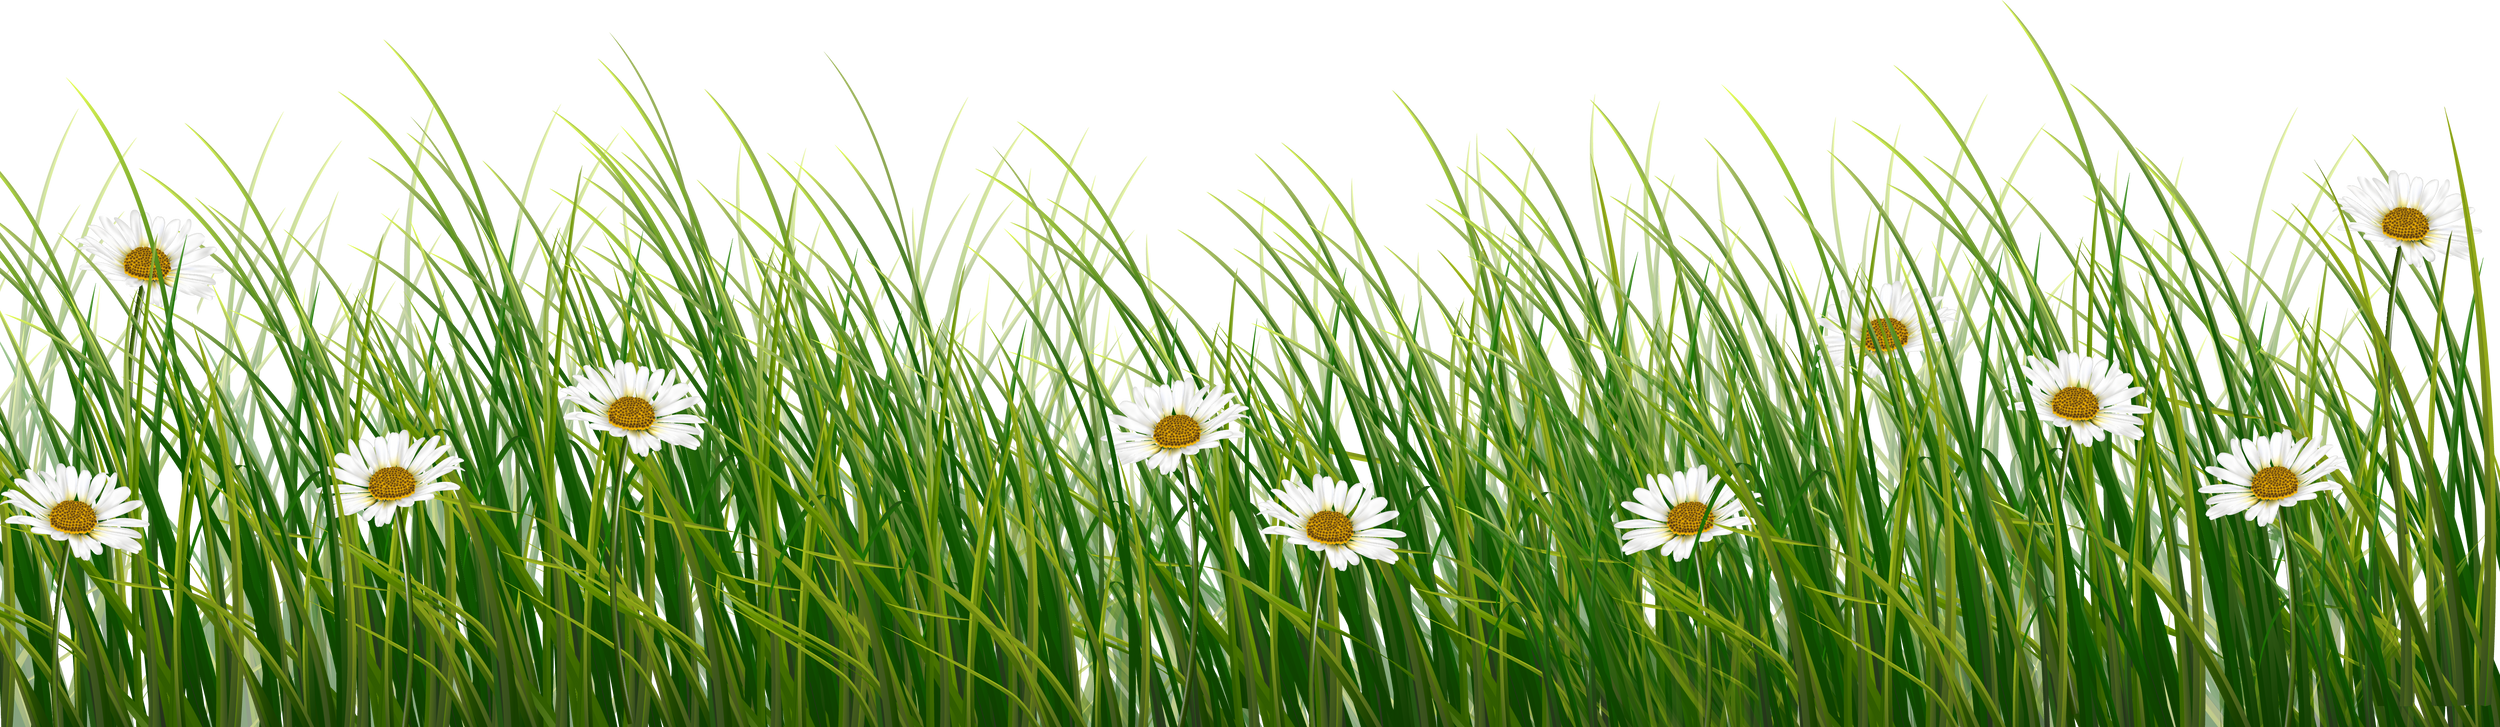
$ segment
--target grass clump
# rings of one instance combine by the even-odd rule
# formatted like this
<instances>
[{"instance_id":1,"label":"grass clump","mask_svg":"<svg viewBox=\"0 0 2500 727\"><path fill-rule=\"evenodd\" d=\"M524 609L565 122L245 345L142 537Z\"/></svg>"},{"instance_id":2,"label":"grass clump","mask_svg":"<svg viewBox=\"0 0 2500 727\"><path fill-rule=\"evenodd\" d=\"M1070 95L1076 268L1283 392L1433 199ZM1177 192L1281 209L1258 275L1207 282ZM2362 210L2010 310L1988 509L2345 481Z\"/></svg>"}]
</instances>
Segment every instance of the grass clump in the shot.
<instances>
[{"instance_id":1,"label":"grass clump","mask_svg":"<svg viewBox=\"0 0 2500 727\"><path fill-rule=\"evenodd\" d=\"M114 475L136 498L133 549L66 547L29 523L1 538L0 716L22 724L1150 725L2462 723L2494 720L2492 414L2481 278L2461 181L2453 188L2457 257L2415 253L2446 209L2388 192L2374 221L2329 183L2353 175L2421 193L2383 169L2321 171L2314 194L2271 215L2277 239L2216 240L2181 190L2084 97L2042 138L2076 174L2049 187L2082 206L2061 212L1969 148L1830 162L1835 186L1819 206L1790 170L1718 169L1715 196L1665 183L1639 142L1605 119L1585 200L1532 154L1459 153L1422 134L1446 181L1450 286L1380 249L1320 175L1278 170L1275 193L1232 201L1229 310L1184 308L1068 154L1040 143L1038 166L1001 157L977 198L944 210L894 183L882 153L832 174L780 162L746 144L735 198L689 179L655 98L624 83L648 126L623 143L583 142L595 165L544 195L469 158L441 107L385 161L410 205L368 266L319 265L330 227L278 211L236 170L237 206L120 175L141 248L99 265L24 180L2 177L23 218L0 227L11 342L0 473L17 480L58 465ZM175 218L193 219L214 256L192 257Z\"/></svg>"}]
</instances>

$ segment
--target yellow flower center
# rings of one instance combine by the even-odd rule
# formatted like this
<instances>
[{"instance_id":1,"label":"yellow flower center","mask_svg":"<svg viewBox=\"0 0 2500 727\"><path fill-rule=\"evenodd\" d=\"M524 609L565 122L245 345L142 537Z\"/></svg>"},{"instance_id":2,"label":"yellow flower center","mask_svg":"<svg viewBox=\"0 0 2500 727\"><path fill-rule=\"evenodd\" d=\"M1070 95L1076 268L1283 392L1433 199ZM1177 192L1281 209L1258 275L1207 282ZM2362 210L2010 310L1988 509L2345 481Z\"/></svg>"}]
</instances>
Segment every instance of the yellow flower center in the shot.
<instances>
[{"instance_id":1,"label":"yellow flower center","mask_svg":"<svg viewBox=\"0 0 2500 727\"><path fill-rule=\"evenodd\" d=\"M1310 516L1306 521L1305 528L1306 536L1313 541L1329 545L1343 545L1354 539L1354 528L1352 520L1345 514L1334 511L1324 511Z\"/></svg>"},{"instance_id":2,"label":"yellow flower center","mask_svg":"<svg viewBox=\"0 0 2500 727\"><path fill-rule=\"evenodd\" d=\"M1199 421L1192 417L1180 414L1173 414L1162 419L1155 425L1152 435L1153 440L1157 446L1167 449L1175 449L1187 447L1200 441L1204 430Z\"/></svg>"},{"instance_id":3,"label":"yellow flower center","mask_svg":"<svg viewBox=\"0 0 2500 727\"><path fill-rule=\"evenodd\" d=\"M121 261L122 268L126 274L135 279L152 283L162 282L172 269L172 261L169 255L153 247L143 246L130 250Z\"/></svg>"},{"instance_id":4,"label":"yellow flower center","mask_svg":"<svg viewBox=\"0 0 2500 727\"><path fill-rule=\"evenodd\" d=\"M1870 353L1887 353L1904 347L1911 340L1911 328L1904 321L1887 317L1868 321L1862 328L1860 343L1863 350Z\"/></svg>"},{"instance_id":5,"label":"yellow flower center","mask_svg":"<svg viewBox=\"0 0 2500 727\"><path fill-rule=\"evenodd\" d=\"M2056 392L2051 399L2050 408L2054 414L2069 421L2084 422L2094 420L2102 409L2099 397L2088 388L2077 386L2069 386Z\"/></svg>"},{"instance_id":6,"label":"yellow flower center","mask_svg":"<svg viewBox=\"0 0 2500 727\"><path fill-rule=\"evenodd\" d=\"M648 431L656 424L656 411L649 400L639 397L627 396L618 398L610 404L606 412L607 421L622 429L637 432Z\"/></svg>"},{"instance_id":7,"label":"yellow flower center","mask_svg":"<svg viewBox=\"0 0 2500 727\"><path fill-rule=\"evenodd\" d=\"M1715 519L1707 505L1697 501L1689 501L1678 504L1670 510L1665 521L1669 533L1679 536L1693 536L1702 533L1712 525Z\"/></svg>"},{"instance_id":8,"label":"yellow flower center","mask_svg":"<svg viewBox=\"0 0 2500 727\"><path fill-rule=\"evenodd\" d=\"M396 501L407 497L414 493L418 483L413 473L402 467L392 466L379 469L368 478L368 493L374 500L384 502Z\"/></svg>"},{"instance_id":9,"label":"yellow flower center","mask_svg":"<svg viewBox=\"0 0 2500 727\"><path fill-rule=\"evenodd\" d=\"M2429 220L2423 211L2408 207L2397 207L2385 213L2379 223L2382 233L2389 238L2406 242L2419 242L2426 238L2430 231Z\"/></svg>"},{"instance_id":10,"label":"yellow flower center","mask_svg":"<svg viewBox=\"0 0 2500 727\"><path fill-rule=\"evenodd\" d=\"M2278 465L2265 468L2252 475L2249 491L2257 500L2267 501L2279 500L2290 496L2297 492L2300 484L2299 476L2288 468Z\"/></svg>"},{"instance_id":11,"label":"yellow flower center","mask_svg":"<svg viewBox=\"0 0 2500 727\"><path fill-rule=\"evenodd\" d=\"M52 528L61 532L74 535L91 533L98 528L98 513L91 505L82 501L71 500L58 503L51 508L48 515L48 522Z\"/></svg>"}]
</instances>

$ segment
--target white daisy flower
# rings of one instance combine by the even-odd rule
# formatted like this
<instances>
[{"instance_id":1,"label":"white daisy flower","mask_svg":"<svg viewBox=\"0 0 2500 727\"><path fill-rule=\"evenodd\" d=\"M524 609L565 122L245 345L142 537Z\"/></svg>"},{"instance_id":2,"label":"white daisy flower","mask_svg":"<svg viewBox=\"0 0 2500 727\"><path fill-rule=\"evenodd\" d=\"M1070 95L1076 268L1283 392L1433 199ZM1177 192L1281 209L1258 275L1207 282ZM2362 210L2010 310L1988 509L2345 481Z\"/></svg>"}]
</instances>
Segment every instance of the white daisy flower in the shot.
<instances>
[{"instance_id":1,"label":"white daisy flower","mask_svg":"<svg viewBox=\"0 0 2500 727\"><path fill-rule=\"evenodd\" d=\"M107 547L137 553L144 520L127 516L141 506L129 488L116 485L116 475L90 473L75 468L58 466L30 472L14 482L18 486L0 497L28 514L9 517L7 523L26 526L35 532L68 543L74 555L85 559L100 553Z\"/></svg>"},{"instance_id":2,"label":"white daisy flower","mask_svg":"<svg viewBox=\"0 0 2500 727\"><path fill-rule=\"evenodd\" d=\"M1399 513L1387 510L1387 501L1374 495L1370 487L1337 481L1325 476L1312 476L1307 486L1286 480L1281 489L1272 491L1273 499L1260 499L1256 504L1261 513L1280 524L1261 529L1263 534L1283 536L1287 542L1304 546L1325 556L1334 568L1340 571L1366 558L1394 564L1399 559L1390 539L1405 537L1405 532L1381 527Z\"/></svg>"},{"instance_id":3,"label":"white daisy flower","mask_svg":"<svg viewBox=\"0 0 2500 727\"><path fill-rule=\"evenodd\" d=\"M2463 206L2450 181L2434 181L2394 171L2388 178L2362 177L2339 199L2342 209L2353 218L2353 226L2369 241L2399 251L2401 264L2429 262L2450 254L2462 255L2466 232Z\"/></svg>"},{"instance_id":4,"label":"white daisy flower","mask_svg":"<svg viewBox=\"0 0 2500 727\"><path fill-rule=\"evenodd\" d=\"M658 451L664 444L690 448L700 447L705 419L690 411L704 405L701 396L675 372L617 361L605 368L587 367L577 385L559 390L560 397L584 409L566 414L566 419L626 439L630 450L637 455Z\"/></svg>"},{"instance_id":5,"label":"white daisy flower","mask_svg":"<svg viewBox=\"0 0 2500 727\"><path fill-rule=\"evenodd\" d=\"M2448 246L2448 264L2459 268L2448 275L2448 330L2455 330L2462 341L2465 336L2465 304L2470 298L2470 286L2467 282L2475 277L2475 260L2483 260L2483 225L2468 225L2475 233L2475 255L2465 255L2465 241L2469 237L2457 237ZM2470 213L2469 222L2483 222L2483 210L2477 210L2473 207L2464 207ZM2485 299L2485 305L2491 304Z\"/></svg>"},{"instance_id":6,"label":"white daisy flower","mask_svg":"<svg viewBox=\"0 0 2500 727\"><path fill-rule=\"evenodd\" d=\"M440 480L444 476L458 471L463 459L449 455L449 442L439 435L420 440L403 431L363 439L350 446L347 452L334 456L333 476L342 483L337 488L343 516L359 516L372 526L387 526L398 510L432 498L440 492L460 489L458 485Z\"/></svg>"},{"instance_id":7,"label":"white daisy flower","mask_svg":"<svg viewBox=\"0 0 2500 727\"><path fill-rule=\"evenodd\" d=\"M2210 520L2241 512L2260 525L2272 524L2282 509L2325 493L2340 492L2340 486L2325 479L2344 468L2344 463L2333 447L2315 440L2295 439L2289 431L2267 436L2235 441L2231 450L2220 454L2217 466L2206 467L2206 471L2223 482L2202 487L2199 491L2212 494L2206 515Z\"/></svg>"},{"instance_id":8,"label":"white daisy flower","mask_svg":"<svg viewBox=\"0 0 2500 727\"><path fill-rule=\"evenodd\" d=\"M1141 387L1109 417L1114 430L1113 443L1121 464L1144 462L1153 469L1168 474L1178 469L1184 457L1212 448L1226 440L1239 438L1244 433L1237 427L1247 409L1234 405L1235 395L1212 388L1203 389L1177 382L1166 386Z\"/></svg>"},{"instance_id":9,"label":"white daisy flower","mask_svg":"<svg viewBox=\"0 0 2500 727\"><path fill-rule=\"evenodd\" d=\"M1910 287L1897 284L1875 285L1871 303L1855 321L1825 323L1825 347L1836 356L1852 354L1870 357L1895 354L1914 359L1933 341L1939 344L1959 321L1960 311L1946 296L1923 302ZM1928 325L1926 310L1931 303L1934 309L1935 325Z\"/></svg>"},{"instance_id":10,"label":"white daisy flower","mask_svg":"<svg viewBox=\"0 0 2500 727\"><path fill-rule=\"evenodd\" d=\"M2055 360L2033 356L2024 373L2030 381L2032 408L2042 420L2056 427L2073 430L2079 444L2090 445L2106 436L2114 442L2141 439L2141 414L2149 413L2149 408L2131 403L2133 398L2145 392L2143 388L2129 386L2133 378L2103 358L2070 352L2060 352Z\"/></svg>"},{"instance_id":11,"label":"white daisy flower","mask_svg":"<svg viewBox=\"0 0 2500 727\"><path fill-rule=\"evenodd\" d=\"M182 293L203 298L211 294L219 277L225 273L212 258L217 250L207 243L207 235L194 231L190 220L161 218L144 218L135 210L121 218L102 218L92 223L87 235L77 240L82 251L107 280L126 290L136 291L177 286Z\"/></svg>"},{"instance_id":12,"label":"white daisy flower","mask_svg":"<svg viewBox=\"0 0 2500 727\"><path fill-rule=\"evenodd\" d=\"M1650 476L1648 484L1633 491L1634 500L1620 505L1638 517L1618 522L1625 556L1653 548L1677 560L1687 559L1698 544L1750 525L1752 521L1744 513L1733 489L1721 489L1719 478L1700 465L1679 473Z\"/></svg>"}]
</instances>

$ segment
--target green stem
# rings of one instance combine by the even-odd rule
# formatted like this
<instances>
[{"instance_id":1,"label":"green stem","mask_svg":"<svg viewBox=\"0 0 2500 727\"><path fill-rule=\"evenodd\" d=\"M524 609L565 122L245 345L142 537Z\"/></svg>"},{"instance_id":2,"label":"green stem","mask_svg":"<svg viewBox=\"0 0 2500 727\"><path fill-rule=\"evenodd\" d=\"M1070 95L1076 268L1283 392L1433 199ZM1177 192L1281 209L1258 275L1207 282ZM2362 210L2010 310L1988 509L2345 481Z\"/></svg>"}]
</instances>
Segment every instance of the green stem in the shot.
<instances>
[{"instance_id":1,"label":"green stem","mask_svg":"<svg viewBox=\"0 0 2500 727\"><path fill-rule=\"evenodd\" d=\"M614 506L607 510L607 577L607 632L615 636L615 649L617 653L617 716L621 718L627 704L627 692L632 692L632 681L625 678L625 590L621 590L626 581L617 576L617 540L625 536L625 469L632 456L632 440L627 440L624 451L617 453L617 495Z\"/></svg>"},{"instance_id":2,"label":"green stem","mask_svg":"<svg viewBox=\"0 0 2500 727\"><path fill-rule=\"evenodd\" d=\"M1198 715L1190 711L1190 698L1198 694L1198 508L1190 499L1190 468L1187 461L1180 465L1180 520L1183 524L1183 531L1190 542L1190 568L1181 581L1190 591L1190 617L1182 623L1190 632L1190 645L1183 658L1183 668L1180 672L1180 719L1191 725L1198 725Z\"/></svg>"},{"instance_id":3,"label":"green stem","mask_svg":"<svg viewBox=\"0 0 2500 727\"><path fill-rule=\"evenodd\" d=\"M1700 605L1704 606L1699 618L1703 621L1703 670L1700 674L1706 682L1703 690L1703 715L1710 715L1710 691L1719 685L1710 685L1710 613L1710 572L1703 571L1703 560L1696 556L1693 562L1693 587L1700 592Z\"/></svg>"},{"instance_id":4,"label":"green stem","mask_svg":"<svg viewBox=\"0 0 2500 727\"><path fill-rule=\"evenodd\" d=\"M407 712L415 712L415 701L406 695L417 687L417 584L407 576L407 540L400 536L400 530L408 525L406 521L390 527L390 545L400 551L400 602L407 607L407 675L400 675L400 727L407 727Z\"/></svg>"},{"instance_id":5,"label":"green stem","mask_svg":"<svg viewBox=\"0 0 2500 727\"><path fill-rule=\"evenodd\" d=\"M2065 515L2065 480L2075 473L2075 442L2065 442L2065 465L2058 467L2058 540L2054 540L2058 548L2058 605L2058 660L2050 662L2052 673L2048 695L2040 695L2040 703L2045 713L2055 704L2052 720L2057 725L2065 725L2065 669L2068 665L2068 651L2064 648L2068 639L2068 607L2065 603L2065 580L2069 579L2065 567Z\"/></svg>"},{"instance_id":6,"label":"green stem","mask_svg":"<svg viewBox=\"0 0 2500 727\"><path fill-rule=\"evenodd\" d=\"M1322 561L1314 585L1310 589L1310 725L1317 727L1320 723L1320 679L1320 603L1328 592L1328 562Z\"/></svg>"},{"instance_id":7,"label":"green stem","mask_svg":"<svg viewBox=\"0 0 2500 727\"><path fill-rule=\"evenodd\" d=\"M2283 643L2290 665L2300 665L2300 602L2293 600L2293 526L2278 515L2275 529L2283 538L2283 612L2290 617L2290 630L2283 635ZM2301 689L2298 680L2301 670L2283 670L2283 725L2293 725L2293 707L2298 707L2298 699L2294 693Z\"/></svg>"},{"instance_id":8,"label":"green stem","mask_svg":"<svg viewBox=\"0 0 2500 727\"><path fill-rule=\"evenodd\" d=\"M140 284L140 290L130 291L130 394L137 398L140 391L140 330L148 326L148 305L145 305L145 295L148 295L148 287Z\"/></svg>"},{"instance_id":9,"label":"green stem","mask_svg":"<svg viewBox=\"0 0 2500 727\"><path fill-rule=\"evenodd\" d=\"M70 699L70 691L60 687L60 613L70 608L70 556L67 551L60 555L60 577L55 577L55 582L60 582L60 592L53 596L53 661L53 710L53 727L60 727L60 702Z\"/></svg>"},{"instance_id":10,"label":"green stem","mask_svg":"<svg viewBox=\"0 0 2500 727\"><path fill-rule=\"evenodd\" d=\"M2400 423L2395 418L2396 397L2403 391L2403 377L2398 370L2398 358L2395 353L2395 312L2405 289L2405 245L2395 245L2395 255L2388 256L2388 348L2380 368L2380 403L2377 419L2385 423L2385 430L2380 430L2380 453L2388 464L2388 500L2395 500L2395 562L2391 562L2397 582L2405 582L2405 521L2405 485L2399 481L2398 459L2395 455L2395 429ZM2398 640L2398 660L2408 666L2413 660L2413 640ZM2407 671L2403 683L2403 700L2413 703L2413 672ZM2398 395L2390 395L2387 387L2398 387Z\"/></svg>"}]
</instances>

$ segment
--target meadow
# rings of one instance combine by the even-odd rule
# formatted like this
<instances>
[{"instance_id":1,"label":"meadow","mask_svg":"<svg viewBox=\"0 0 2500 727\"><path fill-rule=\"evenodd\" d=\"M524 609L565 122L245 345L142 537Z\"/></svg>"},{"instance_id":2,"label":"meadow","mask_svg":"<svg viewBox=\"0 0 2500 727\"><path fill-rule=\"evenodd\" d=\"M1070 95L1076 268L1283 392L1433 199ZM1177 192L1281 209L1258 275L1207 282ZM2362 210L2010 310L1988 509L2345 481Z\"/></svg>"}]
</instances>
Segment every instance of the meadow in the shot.
<instances>
[{"instance_id":1,"label":"meadow","mask_svg":"<svg viewBox=\"0 0 2500 727\"><path fill-rule=\"evenodd\" d=\"M468 156L453 108L411 125L374 120L407 203L382 241L334 240L318 208L256 190L250 154L230 154L233 188L177 191L128 166L77 215L55 215L51 177L0 169L16 218L0 222L9 376L0 398L0 474L15 491L0 569L0 720L27 725L1432 725L2489 724L2495 722L2494 447L2487 321L2463 164L2456 159L2319 159L2308 187L2272 190L2246 239L2211 234L2186 192L2088 98L2043 73L2066 111L2023 158L1983 158L1967 144L1848 159L1759 139L1774 165L1653 170L1647 136L1600 112L1583 179L1525 149L1450 144L1418 116L1413 142L1445 179L1446 259L1389 255L1320 170L1278 161L1273 191L1226 203L1239 228L1191 231L1226 280L1159 279L1115 214L1117 193L1048 139L1020 140L1046 164L958 162L983 190L960 202L901 184L884 148L810 168L746 144L738 180L690 179L667 121L717 109L666 106L621 65L619 94L648 124L624 140L576 137L596 162L575 175ZM2368 179L2435 198L2359 215ZM1228 307L1183 306L1174 289L1230 286ZM1939 104L1931 123L1960 141L1967 124ZM371 256L342 266L323 250L353 243ZM1828 190L1799 184L1804 166L1831 170Z\"/></svg>"}]
</instances>

